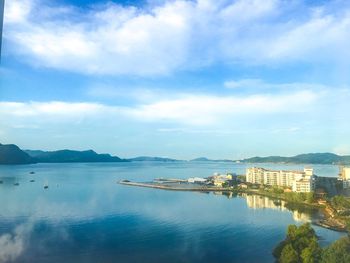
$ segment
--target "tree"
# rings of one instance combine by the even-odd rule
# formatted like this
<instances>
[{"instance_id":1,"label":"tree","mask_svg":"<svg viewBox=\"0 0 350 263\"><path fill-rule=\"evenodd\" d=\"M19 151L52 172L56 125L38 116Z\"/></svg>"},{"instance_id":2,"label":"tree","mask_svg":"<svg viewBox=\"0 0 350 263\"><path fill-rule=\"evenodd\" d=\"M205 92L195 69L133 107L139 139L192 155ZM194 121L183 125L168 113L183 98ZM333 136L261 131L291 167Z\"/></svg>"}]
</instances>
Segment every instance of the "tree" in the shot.
<instances>
[{"instance_id":1,"label":"tree","mask_svg":"<svg viewBox=\"0 0 350 263\"><path fill-rule=\"evenodd\" d=\"M298 254L295 250L291 244L287 244L283 249L281 253L281 255L279 259L279 262L284 263L298 263L299 261Z\"/></svg>"},{"instance_id":2,"label":"tree","mask_svg":"<svg viewBox=\"0 0 350 263\"><path fill-rule=\"evenodd\" d=\"M294 240L296 238L297 232L298 229L296 225L289 225L287 229L287 238L292 239L290 240Z\"/></svg>"},{"instance_id":3,"label":"tree","mask_svg":"<svg viewBox=\"0 0 350 263\"><path fill-rule=\"evenodd\" d=\"M307 223L298 227L295 225L290 225L288 226L286 239L279 243L274 250L273 254L277 261L282 263L286 262L291 263L295 262L310 263L315 263L320 261L322 250L319 245L317 239L315 232L309 223Z\"/></svg>"},{"instance_id":4,"label":"tree","mask_svg":"<svg viewBox=\"0 0 350 263\"><path fill-rule=\"evenodd\" d=\"M314 237L306 248L302 250L301 257L303 263L315 263L320 262L321 257L322 253L322 250L319 245L317 241Z\"/></svg>"},{"instance_id":5,"label":"tree","mask_svg":"<svg viewBox=\"0 0 350 263\"><path fill-rule=\"evenodd\" d=\"M313 192L309 192L311 193L307 193L306 200L308 203L312 203L315 202L315 196Z\"/></svg>"},{"instance_id":6,"label":"tree","mask_svg":"<svg viewBox=\"0 0 350 263\"><path fill-rule=\"evenodd\" d=\"M348 237L343 237L332 244L323 251L322 256L321 262L324 263L349 263L350 261L350 241Z\"/></svg>"},{"instance_id":7,"label":"tree","mask_svg":"<svg viewBox=\"0 0 350 263\"><path fill-rule=\"evenodd\" d=\"M318 240L314 230L309 223L298 226L292 225L288 225L287 234L285 239L277 245L273 251L274 256L279 263L350 263L350 241L349 236L343 237L324 249L319 246Z\"/></svg>"}]
</instances>

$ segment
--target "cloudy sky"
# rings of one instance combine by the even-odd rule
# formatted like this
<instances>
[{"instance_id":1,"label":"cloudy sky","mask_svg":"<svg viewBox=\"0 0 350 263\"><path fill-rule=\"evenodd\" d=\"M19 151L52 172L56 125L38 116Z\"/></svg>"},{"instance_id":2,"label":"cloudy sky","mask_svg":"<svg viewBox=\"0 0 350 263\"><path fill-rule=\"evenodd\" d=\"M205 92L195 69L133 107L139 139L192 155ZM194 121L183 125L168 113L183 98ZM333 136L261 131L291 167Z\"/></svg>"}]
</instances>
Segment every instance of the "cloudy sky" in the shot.
<instances>
[{"instance_id":1,"label":"cloudy sky","mask_svg":"<svg viewBox=\"0 0 350 263\"><path fill-rule=\"evenodd\" d=\"M164 1L160 0L121 1L85 0L6 0L5 8L2 63L0 70L0 143L15 143L22 148L50 150L63 149L93 149L99 152L107 152L123 157L151 155L188 159L200 156L235 159L259 155L291 155L308 152L332 152L350 155L350 2L338 0L235 0Z\"/></svg>"}]
</instances>

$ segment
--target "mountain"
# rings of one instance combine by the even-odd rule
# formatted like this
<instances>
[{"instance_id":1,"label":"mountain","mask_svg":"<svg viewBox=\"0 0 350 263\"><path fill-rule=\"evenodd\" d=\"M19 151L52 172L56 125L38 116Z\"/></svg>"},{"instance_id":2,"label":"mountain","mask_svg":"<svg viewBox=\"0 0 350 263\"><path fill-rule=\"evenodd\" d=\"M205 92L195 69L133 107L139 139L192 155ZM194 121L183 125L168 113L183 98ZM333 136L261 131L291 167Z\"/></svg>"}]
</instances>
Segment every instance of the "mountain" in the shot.
<instances>
[{"instance_id":1,"label":"mountain","mask_svg":"<svg viewBox=\"0 0 350 263\"><path fill-rule=\"evenodd\" d=\"M263 157L254 157L241 160L241 162L252 163L285 163L308 164L350 164L350 156L342 156L331 153L309 153L307 154L302 154L290 157L275 156Z\"/></svg>"},{"instance_id":2,"label":"mountain","mask_svg":"<svg viewBox=\"0 0 350 263\"><path fill-rule=\"evenodd\" d=\"M23 151L17 146L13 144L8 144L6 145L0 144L0 164L26 164L35 163L35 161L33 158Z\"/></svg>"},{"instance_id":3,"label":"mountain","mask_svg":"<svg viewBox=\"0 0 350 263\"><path fill-rule=\"evenodd\" d=\"M198 157L200 158L196 158L189 161L192 162L233 162L232 160L222 159L223 160L217 159L218 160L214 159L216 160L205 158L207 157Z\"/></svg>"},{"instance_id":4,"label":"mountain","mask_svg":"<svg viewBox=\"0 0 350 263\"><path fill-rule=\"evenodd\" d=\"M190 160L190 162L207 162L211 161L211 160L205 157L201 157L197 158Z\"/></svg>"},{"instance_id":5,"label":"mountain","mask_svg":"<svg viewBox=\"0 0 350 263\"><path fill-rule=\"evenodd\" d=\"M175 162L180 161L182 160L170 159L172 158L156 157L155 157L142 156L138 157L127 159L129 161L150 161L167 162Z\"/></svg>"},{"instance_id":6,"label":"mountain","mask_svg":"<svg viewBox=\"0 0 350 263\"><path fill-rule=\"evenodd\" d=\"M38 162L41 163L60 163L83 162L122 162L127 161L116 156L112 156L109 154L98 154L92 150L81 151L69 150L48 151L32 150L24 150L28 154Z\"/></svg>"},{"instance_id":7,"label":"mountain","mask_svg":"<svg viewBox=\"0 0 350 263\"><path fill-rule=\"evenodd\" d=\"M29 155L34 158L41 155L46 153L45 151L39 150L22 150L25 152Z\"/></svg>"}]
</instances>

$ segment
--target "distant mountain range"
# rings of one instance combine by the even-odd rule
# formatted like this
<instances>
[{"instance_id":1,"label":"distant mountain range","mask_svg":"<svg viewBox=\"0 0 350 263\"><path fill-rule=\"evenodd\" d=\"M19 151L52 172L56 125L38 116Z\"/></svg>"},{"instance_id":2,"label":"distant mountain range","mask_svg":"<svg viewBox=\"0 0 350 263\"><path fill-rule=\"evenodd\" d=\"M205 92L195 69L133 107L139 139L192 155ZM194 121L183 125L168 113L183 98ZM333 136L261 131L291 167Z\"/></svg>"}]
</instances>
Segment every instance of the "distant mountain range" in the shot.
<instances>
[{"instance_id":1,"label":"distant mountain range","mask_svg":"<svg viewBox=\"0 0 350 263\"><path fill-rule=\"evenodd\" d=\"M23 151L33 158L36 162L43 163L59 163L82 162L123 162L128 161L118 157L107 154L99 154L92 150L81 151L69 150L48 151L34 150L25 150Z\"/></svg>"},{"instance_id":2,"label":"distant mountain range","mask_svg":"<svg viewBox=\"0 0 350 263\"><path fill-rule=\"evenodd\" d=\"M35 162L33 158L23 151L17 146L13 144L8 144L6 145L0 144L0 164L28 164L33 163Z\"/></svg>"},{"instance_id":3,"label":"distant mountain range","mask_svg":"<svg viewBox=\"0 0 350 263\"><path fill-rule=\"evenodd\" d=\"M131 161L151 161L168 162L177 162L182 160L171 159L171 158L156 157L140 156L141 157L130 158L126 160Z\"/></svg>"},{"instance_id":4,"label":"distant mountain range","mask_svg":"<svg viewBox=\"0 0 350 263\"><path fill-rule=\"evenodd\" d=\"M310 153L306 154L302 154L291 157L272 156L266 157L254 157L246 159L240 160L240 162L251 163L284 163L307 164L350 164L350 156L342 156L331 153Z\"/></svg>"},{"instance_id":5,"label":"distant mountain range","mask_svg":"<svg viewBox=\"0 0 350 263\"><path fill-rule=\"evenodd\" d=\"M64 150L52 151L30 150L22 150L17 146L13 144L4 145L0 143L0 164L20 164L43 163L60 163L83 162L124 162L128 161L115 156L111 156L110 154L99 154L91 150L84 151Z\"/></svg>"},{"instance_id":6,"label":"distant mountain range","mask_svg":"<svg viewBox=\"0 0 350 263\"><path fill-rule=\"evenodd\" d=\"M205 157L198 157L200 158L196 158L189 161L192 162L234 162L233 160L223 159L209 159Z\"/></svg>"},{"instance_id":7,"label":"distant mountain range","mask_svg":"<svg viewBox=\"0 0 350 263\"><path fill-rule=\"evenodd\" d=\"M129 162L127 161L136 162L146 161L159 162L179 162L183 161L170 158L141 156L127 159L122 159L116 156L112 156L109 154L99 154L92 150L81 151L71 150L46 151L36 150L22 150L17 146L13 144L4 145L0 143L0 164L19 164L42 163L63 163L86 162ZM302 154L291 157L274 156L264 157L255 157L239 160L229 160L225 159L221 160L214 160L202 157L190 160L190 162L231 162L254 163L284 163L307 164L350 164L350 156L342 156L331 153L310 153L306 154Z\"/></svg>"}]
</instances>

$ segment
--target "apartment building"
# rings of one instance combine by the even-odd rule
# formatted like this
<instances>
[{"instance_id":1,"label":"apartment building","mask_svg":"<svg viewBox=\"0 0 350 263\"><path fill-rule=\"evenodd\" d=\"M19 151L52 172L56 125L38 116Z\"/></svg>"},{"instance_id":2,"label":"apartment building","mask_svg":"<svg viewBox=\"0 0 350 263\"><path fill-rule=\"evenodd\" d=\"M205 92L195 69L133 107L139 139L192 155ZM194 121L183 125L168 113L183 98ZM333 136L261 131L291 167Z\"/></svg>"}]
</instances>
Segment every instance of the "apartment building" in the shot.
<instances>
[{"instance_id":1,"label":"apartment building","mask_svg":"<svg viewBox=\"0 0 350 263\"><path fill-rule=\"evenodd\" d=\"M313 169L309 168L306 168L302 171L295 171L275 170L271 170L257 167L253 167L246 170L246 181L251 183L258 184L268 185L272 186L291 187L293 191L298 192L308 192L313 191L314 187Z\"/></svg>"},{"instance_id":2,"label":"apartment building","mask_svg":"<svg viewBox=\"0 0 350 263\"><path fill-rule=\"evenodd\" d=\"M342 179L343 183L343 188L350 188L350 167L341 166L340 168L339 177L341 181Z\"/></svg>"}]
</instances>

